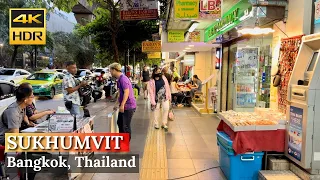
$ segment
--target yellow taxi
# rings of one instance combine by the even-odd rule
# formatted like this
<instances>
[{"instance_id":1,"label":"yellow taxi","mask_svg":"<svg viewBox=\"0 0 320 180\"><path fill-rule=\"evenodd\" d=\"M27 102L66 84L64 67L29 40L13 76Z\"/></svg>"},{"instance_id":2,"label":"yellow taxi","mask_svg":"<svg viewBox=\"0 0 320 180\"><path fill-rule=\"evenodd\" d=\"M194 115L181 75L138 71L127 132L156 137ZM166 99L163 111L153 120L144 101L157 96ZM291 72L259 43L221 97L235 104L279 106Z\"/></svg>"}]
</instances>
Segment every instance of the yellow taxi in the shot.
<instances>
[{"instance_id":1,"label":"yellow taxi","mask_svg":"<svg viewBox=\"0 0 320 180\"><path fill-rule=\"evenodd\" d=\"M62 86L63 78L64 74L53 70L44 70L33 73L29 76L20 82L23 83L30 83L32 86L34 95L37 96L42 96L47 97L50 99L54 98L55 95L63 93L62 92Z\"/></svg>"}]
</instances>

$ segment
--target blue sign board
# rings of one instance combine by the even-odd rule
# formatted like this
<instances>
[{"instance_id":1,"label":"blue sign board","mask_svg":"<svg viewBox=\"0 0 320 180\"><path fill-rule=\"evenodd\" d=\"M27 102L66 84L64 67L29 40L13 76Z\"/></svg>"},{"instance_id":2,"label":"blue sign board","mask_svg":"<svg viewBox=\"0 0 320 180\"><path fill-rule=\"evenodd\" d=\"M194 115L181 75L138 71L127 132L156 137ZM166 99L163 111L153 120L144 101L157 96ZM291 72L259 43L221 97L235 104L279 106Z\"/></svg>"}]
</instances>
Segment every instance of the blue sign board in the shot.
<instances>
[{"instance_id":1,"label":"blue sign board","mask_svg":"<svg viewBox=\"0 0 320 180\"><path fill-rule=\"evenodd\" d=\"M290 117L289 124L290 122L289 131L288 149L287 150L289 155L290 155L299 161L301 161L301 156L302 140L302 136L303 116L303 109L292 106L290 106Z\"/></svg>"}]
</instances>

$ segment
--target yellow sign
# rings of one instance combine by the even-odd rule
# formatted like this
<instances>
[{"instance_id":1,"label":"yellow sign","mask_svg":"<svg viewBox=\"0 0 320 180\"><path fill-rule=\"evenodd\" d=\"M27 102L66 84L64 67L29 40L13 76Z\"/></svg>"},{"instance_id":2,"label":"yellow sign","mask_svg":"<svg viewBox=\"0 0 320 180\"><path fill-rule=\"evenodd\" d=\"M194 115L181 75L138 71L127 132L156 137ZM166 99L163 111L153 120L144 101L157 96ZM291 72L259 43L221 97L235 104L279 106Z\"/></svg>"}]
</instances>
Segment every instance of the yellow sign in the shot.
<instances>
[{"instance_id":1,"label":"yellow sign","mask_svg":"<svg viewBox=\"0 0 320 180\"><path fill-rule=\"evenodd\" d=\"M145 41L143 42L142 43L142 52L161 52L161 41Z\"/></svg>"},{"instance_id":2,"label":"yellow sign","mask_svg":"<svg viewBox=\"0 0 320 180\"><path fill-rule=\"evenodd\" d=\"M45 45L46 43L46 9L44 8L13 8L15 9L10 9L9 34L10 38L9 39L9 44L12 45Z\"/></svg>"},{"instance_id":3,"label":"yellow sign","mask_svg":"<svg viewBox=\"0 0 320 180\"><path fill-rule=\"evenodd\" d=\"M180 19L198 19L199 17L199 0L176 0L174 1L175 5L174 9L175 17L175 18Z\"/></svg>"},{"instance_id":4,"label":"yellow sign","mask_svg":"<svg viewBox=\"0 0 320 180\"><path fill-rule=\"evenodd\" d=\"M185 38L184 37L184 31L178 30L171 30L173 31L168 31L168 42L184 42Z\"/></svg>"},{"instance_id":5,"label":"yellow sign","mask_svg":"<svg viewBox=\"0 0 320 180\"><path fill-rule=\"evenodd\" d=\"M152 53L148 53L148 59L160 59L161 57L161 52L150 52Z\"/></svg>"}]
</instances>

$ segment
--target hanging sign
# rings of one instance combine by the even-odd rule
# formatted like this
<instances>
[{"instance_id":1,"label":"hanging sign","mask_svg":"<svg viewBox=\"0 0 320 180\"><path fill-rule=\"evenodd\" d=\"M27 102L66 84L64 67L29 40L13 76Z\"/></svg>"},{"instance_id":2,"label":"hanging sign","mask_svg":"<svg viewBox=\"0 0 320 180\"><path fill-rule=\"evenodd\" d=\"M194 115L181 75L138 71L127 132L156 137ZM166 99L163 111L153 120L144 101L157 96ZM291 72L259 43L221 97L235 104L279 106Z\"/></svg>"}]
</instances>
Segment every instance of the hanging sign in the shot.
<instances>
[{"instance_id":1,"label":"hanging sign","mask_svg":"<svg viewBox=\"0 0 320 180\"><path fill-rule=\"evenodd\" d=\"M161 59L161 52L150 52L152 53L148 53L148 59Z\"/></svg>"},{"instance_id":2,"label":"hanging sign","mask_svg":"<svg viewBox=\"0 0 320 180\"><path fill-rule=\"evenodd\" d=\"M315 22L313 23L318 24L320 23L320 0L317 0L315 3Z\"/></svg>"},{"instance_id":3,"label":"hanging sign","mask_svg":"<svg viewBox=\"0 0 320 180\"><path fill-rule=\"evenodd\" d=\"M154 0L121 0L120 7L120 19L129 21L130 20L144 20L157 19L158 17L158 1Z\"/></svg>"},{"instance_id":4,"label":"hanging sign","mask_svg":"<svg viewBox=\"0 0 320 180\"><path fill-rule=\"evenodd\" d=\"M168 31L168 42L184 42L185 38L184 37L184 31L182 30L172 30Z\"/></svg>"},{"instance_id":5,"label":"hanging sign","mask_svg":"<svg viewBox=\"0 0 320 180\"><path fill-rule=\"evenodd\" d=\"M161 52L161 41L145 41L143 42L142 43L142 52Z\"/></svg>"},{"instance_id":6,"label":"hanging sign","mask_svg":"<svg viewBox=\"0 0 320 180\"><path fill-rule=\"evenodd\" d=\"M221 0L200 0L200 19L217 19L221 17Z\"/></svg>"},{"instance_id":7,"label":"hanging sign","mask_svg":"<svg viewBox=\"0 0 320 180\"><path fill-rule=\"evenodd\" d=\"M216 22L210 26L205 30L205 42L207 42L215 38L220 35L221 35L237 26L241 21L241 17L242 17L246 15L251 11L252 7L251 3L248 2L248 0L241 0L227 12L224 14L220 21Z\"/></svg>"},{"instance_id":8,"label":"hanging sign","mask_svg":"<svg viewBox=\"0 0 320 180\"><path fill-rule=\"evenodd\" d=\"M199 17L199 0L175 0L174 3L174 14L176 19L198 19Z\"/></svg>"}]
</instances>

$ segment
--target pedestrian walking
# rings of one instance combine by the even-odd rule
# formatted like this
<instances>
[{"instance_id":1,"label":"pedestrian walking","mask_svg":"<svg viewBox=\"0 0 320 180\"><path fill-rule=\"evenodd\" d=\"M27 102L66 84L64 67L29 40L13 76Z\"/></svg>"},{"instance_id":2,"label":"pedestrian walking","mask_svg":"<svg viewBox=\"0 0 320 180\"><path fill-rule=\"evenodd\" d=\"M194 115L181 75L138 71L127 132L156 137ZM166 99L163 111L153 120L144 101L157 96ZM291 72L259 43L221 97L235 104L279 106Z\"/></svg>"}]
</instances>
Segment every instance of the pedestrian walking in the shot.
<instances>
[{"instance_id":1,"label":"pedestrian walking","mask_svg":"<svg viewBox=\"0 0 320 180\"><path fill-rule=\"evenodd\" d=\"M148 97L148 85L150 80L150 76L149 71L145 65L142 73L142 79L143 89L144 95L144 99L147 99Z\"/></svg>"},{"instance_id":2,"label":"pedestrian walking","mask_svg":"<svg viewBox=\"0 0 320 180\"><path fill-rule=\"evenodd\" d=\"M135 99L133 90L132 85L128 77L124 75L121 71L121 65L117 63L114 63L109 66L111 75L116 78L117 78L117 86L119 90L119 96L118 101L115 105L115 108L119 109L118 120L117 122L119 130L119 133L129 133L130 141L131 139L131 121L135 111L136 111L136 101Z\"/></svg>"},{"instance_id":3,"label":"pedestrian walking","mask_svg":"<svg viewBox=\"0 0 320 180\"><path fill-rule=\"evenodd\" d=\"M80 107L81 104L80 95L78 91L81 87L85 86L88 84L84 81L82 82L78 85L76 84L76 80L74 76L77 72L77 67L75 62L70 61L66 63L66 68L68 72L65 75L63 79L63 92L65 104L66 107L71 114L75 116L81 116Z\"/></svg>"},{"instance_id":4,"label":"pedestrian walking","mask_svg":"<svg viewBox=\"0 0 320 180\"><path fill-rule=\"evenodd\" d=\"M161 114L161 108L162 110L162 126L160 126L166 130L168 130L167 122L168 118L168 115L170 107L171 96L170 87L168 81L164 75L162 75L160 68L156 67L153 71L152 76L152 78L149 83L149 93L151 105L151 110L153 111L154 125L155 129L159 129L159 125L158 120L160 118Z\"/></svg>"}]
</instances>

